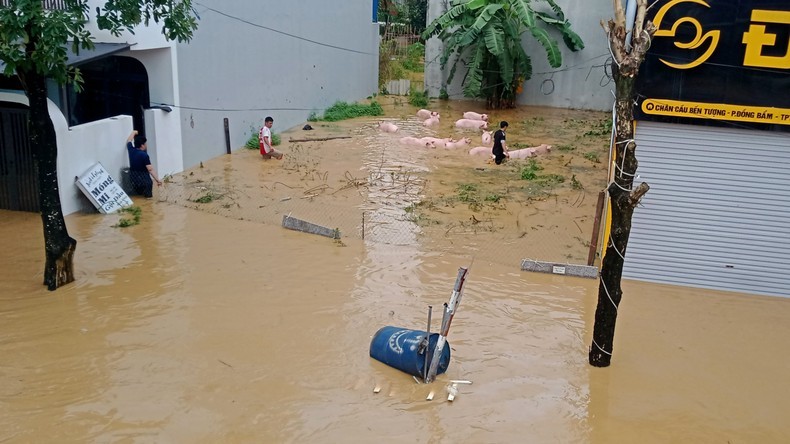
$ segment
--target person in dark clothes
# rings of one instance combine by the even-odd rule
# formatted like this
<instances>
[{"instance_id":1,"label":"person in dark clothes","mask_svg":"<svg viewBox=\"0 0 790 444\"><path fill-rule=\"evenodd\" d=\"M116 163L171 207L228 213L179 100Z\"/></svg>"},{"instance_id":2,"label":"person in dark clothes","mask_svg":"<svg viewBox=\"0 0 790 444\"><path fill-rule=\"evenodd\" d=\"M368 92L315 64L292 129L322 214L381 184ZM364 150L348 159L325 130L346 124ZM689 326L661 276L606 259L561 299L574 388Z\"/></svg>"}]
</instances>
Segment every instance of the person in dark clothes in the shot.
<instances>
[{"instance_id":1,"label":"person in dark clothes","mask_svg":"<svg viewBox=\"0 0 790 444\"><path fill-rule=\"evenodd\" d=\"M150 158L147 152L147 140L144 136L138 135L138 131L134 130L127 139L127 150L129 155L130 171L130 179L135 193L143 196L147 198L152 198L153 180L160 187L162 183L159 179L151 163Z\"/></svg>"},{"instance_id":2,"label":"person in dark clothes","mask_svg":"<svg viewBox=\"0 0 790 444\"><path fill-rule=\"evenodd\" d=\"M493 137L494 141L492 152L495 158L495 162L497 165L501 164L504 160L509 157L508 150L505 140L506 140L506 130L508 126L508 122L504 121L500 121L500 129L496 131Z\"/></svg>"}]
</instances>

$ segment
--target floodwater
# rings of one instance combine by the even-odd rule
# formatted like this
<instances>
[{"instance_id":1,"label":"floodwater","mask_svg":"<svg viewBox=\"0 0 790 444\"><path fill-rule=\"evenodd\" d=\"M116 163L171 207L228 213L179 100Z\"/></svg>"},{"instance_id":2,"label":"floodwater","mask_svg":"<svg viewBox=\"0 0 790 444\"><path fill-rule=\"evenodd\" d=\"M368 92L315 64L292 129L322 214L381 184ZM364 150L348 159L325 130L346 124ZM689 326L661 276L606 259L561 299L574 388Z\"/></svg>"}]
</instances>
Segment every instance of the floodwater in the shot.
<instances>
[{"instance_id":1,"label":"floodwater","mask_svg":"<svg viewBox=\"0 0 790 444\"><path fill-rule=\"evenodd\" d=\"M212 161L157 190L157 199L135 201L143 209L140 225L114 229L118 215L75 214L66 218L71 235L77 239L76 282L51 293L42 286L43 246L39 215L0 211L0 388L0 442L281 443L389 442L542 443L780 443L790 441L790 356L790 300L625 281L611 367L591 368L587 361L597 294L596 280L521 272L517 263L484 259L460 247L454 253L422 238L435 235L429 230L413 232L413 242L347 235L340 241L284 229L258 213L276 205L278 215L299 211L316 218L328 208L364 206L376 218L399 212L407 197L380 197L375 181L343 192L302 199L317 187L284 161L263 161L246 151ZM421 383L368 357L371 336L384 325L424 329L428 305L438 307L449 298L458 268L471 265L464 296L449 336L453 355L449 370L430 386ZM332 140L314 149L329 177L339 171L370 179L365 149L381 136L362 127L354 138L337 140L345 155L336 154ZM233 199L204 211L189 198L188 180L217 173L233 184ZM418 155L403 162L426 179L420 199L431 193L444 167ZM473 381L460 387L454 402L447 402L447 382L457 379ZM358 122L325 129L339 132L367 125ZM324 182L336 191L342 182L332 177ZM498 245L506 259L511 244ZM296 148L284 143L286 156ZM433 330L440 325L434 309ZM388 161L380 169L395 171ZM319 208L310 214L308 201Z\"/></svg>"}]
</instances>

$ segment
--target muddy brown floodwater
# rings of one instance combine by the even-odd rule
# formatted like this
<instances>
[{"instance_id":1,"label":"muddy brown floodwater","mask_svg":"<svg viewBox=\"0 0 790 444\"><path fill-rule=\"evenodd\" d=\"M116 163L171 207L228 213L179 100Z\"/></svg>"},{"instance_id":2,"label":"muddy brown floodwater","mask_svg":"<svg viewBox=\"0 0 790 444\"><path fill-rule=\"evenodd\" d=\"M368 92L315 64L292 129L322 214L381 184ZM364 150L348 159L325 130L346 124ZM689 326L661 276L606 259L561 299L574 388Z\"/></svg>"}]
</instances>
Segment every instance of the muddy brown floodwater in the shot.
<instances>
[{"instance_id":1,"label":"muddy brown floodwater","mask_svg":"<svg viewBox=\"0 0 790 444\"><path fill-rule=\"evenodd\" d=\"M286 140L307 136L300 130L283 132L285 161L263 161L252 151L241 150L171 178L152 201L136 200L143 212L140 225L115 229L118 215L76 214L66 217L70 232L78 241L75 283L49 293L42 284L43 246L39 215L0 211L0 442L281 443L391 442L538 443L780 443L790 441L790 300L625 281L611 368L592 369L586 362L597 295L595 280L521 272L514 258L556 254L574 263L588 254L583 242L567 240L591 230L593 196L605 183L605 171L587 152L605 153L605 135L593 135L588 148L579 146L603 114L522 108L501 115L511 122L512 142L577 144L576 150L555 151L546 158L543 173L567 176L561 185L531 189L514 176L525 165L500 168L454 153L406 152L395 140L373 130L374 118L318 125L310 137L348 134L351 138L299 145ZM449 370L429 387L368 357L370 337L383 325L424 329L427 305L439 306L449 298L457 269L473 260L464 296L449 337L453 355ZM290 213L346 231L341 242L280 228L279 219ZM472 205L455 199L460 185L472 182L502 196L501 206ZM413 107L391 103L386 118L401 124L404 134L427 132L412 120ZM574 173L589 195L578 209L569 180ZM445 122L474 103L439 104ZM445 399L449 379L468 379L453 403ZM460 223L471 218L489 221L489 230L475 230ZM362 208L376 230L357 228ZM527 237L540 251L532 253L513 240ZM573 134L561 134L577 122L587 122ZM567 227L578 233L558 240ZM431 389L437 393L433 401L424 400ZM444 125L432 134L451 133Z\"/></svg>"}]
</instances>

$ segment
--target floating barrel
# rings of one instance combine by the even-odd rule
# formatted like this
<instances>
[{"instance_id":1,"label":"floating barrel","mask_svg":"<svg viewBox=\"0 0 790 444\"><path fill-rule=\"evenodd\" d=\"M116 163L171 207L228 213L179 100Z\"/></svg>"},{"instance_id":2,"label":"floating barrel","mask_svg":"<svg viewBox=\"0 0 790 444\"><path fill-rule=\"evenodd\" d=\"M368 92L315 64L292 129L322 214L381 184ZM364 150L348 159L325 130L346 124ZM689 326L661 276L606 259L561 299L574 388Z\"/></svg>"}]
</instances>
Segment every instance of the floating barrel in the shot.
<instances>
[{"instance_id":1,"label":"floating barrel","mask_svg":"<svg viewBox=\"0 0 790 444\"><path fill-rule=\"evenodd\" d=\"M425 358L432 355L439 337L438 333L431 334L429 340L428 353L418 353L420 343L424 340L428 332L390 326L386 326L377 331L370 344L370 356L375 359L399 370L418 377L422 377L425 367ZM447 370L450 360L450 343L445 343L439 363L437 374L442 374Z\"/></svg>"}]
</instances>

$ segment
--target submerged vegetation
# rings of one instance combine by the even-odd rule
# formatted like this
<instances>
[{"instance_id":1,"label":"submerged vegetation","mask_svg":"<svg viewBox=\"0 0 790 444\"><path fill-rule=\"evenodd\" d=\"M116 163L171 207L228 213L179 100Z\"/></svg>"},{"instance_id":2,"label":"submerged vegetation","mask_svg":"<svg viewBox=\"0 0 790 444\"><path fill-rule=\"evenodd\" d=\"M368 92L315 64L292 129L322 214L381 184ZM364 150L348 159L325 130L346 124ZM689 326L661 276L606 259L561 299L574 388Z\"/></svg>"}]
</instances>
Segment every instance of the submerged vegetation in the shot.
<instances>
[{"instance_id":1,"label":"submerged vegetation","mask_svg":"<svg viewBox=\"0 0 790 444\"><path fill-rule=\"evenodd\" d=\"M250 131L250 136L244 146L249 149L256 150L260 148L259 141L259 133L260 129L253 126L251 126ZM280 145L281 141L281 136L277 133L272 133L272 145L275 146Z\"/></svg>"},{"instance_id":2,"label":"submerged vegetation","mask_svg":"<svg viewBox=\"0 0 790 444\"><path fill-rule=\"evenodd\" d=\"M133 205L122 209L117 212L123 214L131 216L129 217L121 217L116 225L112 226L117 228L121 228L133 226L139 224L141 219L142 209L138 206Z\"/></svg>"},{"instance_id":3,"label":"submerged vegetation","mask_svg":"<svg viewBox=\"0 0 790 444\"><path fill-rule=\"evenodd\" d=\"M354 103L349 103L342 101L337 102L325 110L323 116L318 116L315 112L311 113L307 120L312 122L319 121L329 121L331 122L350 119L365 116L380 116L384 114L383 109L379 103L374 100L369 105Z\"/></svg>"}]
</instances>

